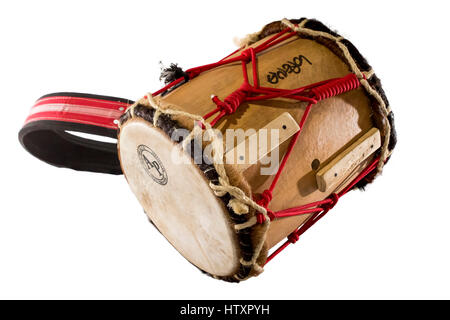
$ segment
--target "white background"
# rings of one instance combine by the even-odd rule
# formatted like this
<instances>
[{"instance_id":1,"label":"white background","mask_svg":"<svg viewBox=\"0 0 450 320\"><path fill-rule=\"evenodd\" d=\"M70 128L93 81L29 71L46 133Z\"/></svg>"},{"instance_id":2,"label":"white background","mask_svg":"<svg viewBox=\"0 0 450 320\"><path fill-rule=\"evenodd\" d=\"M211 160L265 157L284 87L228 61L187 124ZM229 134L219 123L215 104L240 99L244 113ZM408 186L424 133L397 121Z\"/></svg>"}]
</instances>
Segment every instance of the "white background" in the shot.
<instances>
[{"instance_id":1,"label":"white background","mask_svg":"<svg viewBox=\"0 0 450 320\"><path fill-rule=\"evenodd\" d=\"M448 9L445 1L291 1L141 1L79 1L1 1L0 9L0 100L3 117L1 126L0 281L0 298L224 298L269 299L362 298L450 298L450 228L448 157L449 108L448 101ZM32 157L19 145L17 134L33 102L43 94L60 91L86 92L135 99L160 87L158 62L177 62L186 68L215 61L235 49L232 39L258 30L267 23L284 17L298 18L303 16L319 19L351 40L367 58L381 79L396 116L399 144L383 175L365 192L350 192L332 212L266 268L261 276L239 284L231 284L209 278L186 262L149 223L123 177L78 172L52 167Z\"/></svg>"}]
</instances>

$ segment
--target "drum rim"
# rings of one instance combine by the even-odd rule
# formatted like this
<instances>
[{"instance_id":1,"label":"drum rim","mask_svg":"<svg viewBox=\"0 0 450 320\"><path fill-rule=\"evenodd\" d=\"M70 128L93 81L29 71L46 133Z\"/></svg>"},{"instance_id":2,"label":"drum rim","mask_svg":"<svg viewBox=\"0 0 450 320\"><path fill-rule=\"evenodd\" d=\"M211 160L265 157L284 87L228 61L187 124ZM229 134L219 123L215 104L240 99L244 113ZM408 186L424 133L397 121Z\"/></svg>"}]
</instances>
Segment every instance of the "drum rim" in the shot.
<instances>
[{"instance_id":1,"label":"drum rim","mask_svg":"<svg viewBox=\"0 0 450 320\"><path fill-rule=\"evenodd\" d=\"M200 270L204 273L218 279L224 280L228 282L239 282L240 279L244 279L252 275L253 270L252 266L242 264L242 260L249 260L253 257L254 251L253 245L254 241L254 230L261 227L257 225L253 228L249 228L236 231L237 244L235 244L238 250L238 257L240 258L239 265L232 274L225 276L220 276L212 274L196 266ZM141 104L137 104L133 111L133 116L129 110L120 118L120 127L123 127L130 120L135 117L143 120L153 126L153 118L155 114L155 110ZM232 229L234 225L247 222L250 218L256 214L254 210L250 210L248 214L237 214L230 208L230 201L232 198L227 192L224 196L218 197L222 202L225 209L224 215L228 214L228 222ZM158 128L166 135L169 140L173 131L179 129L187 129L177 121L164 114L159 116L158 123ZM216 184L219 176L213 164L207 164L203 163L194 165L204 174L206 170L205 179ZM258 263L263 263L267 256L267 249L263 248L262 253L258 259ZM120 130L119 128L118 139L118 146L120 146ZM193 158L193 148L190 148L191 152L190 156ZM180 144L182 141L172 141L176 144ZM239 177L240 180L243 181L243 177ZM120 151L118 153L120 160Z\"/></svg>"},{"instance_id":2,"label":"drum rim","mask_svg":"<svg viewBox=\"0 0 450 320\"><path fill-rule=\"evenodd\" d=\"M121 126L120 139L118 145L118 153L124 175L129 184L134 185L134 190L142 190L140 186L136 188L136 171L132 170L134 161L129 148L139 148L144 147L157 153L152 154L160 163L164 167L164 171L170 172L168 180L172 186L175 181L190 181L191 173L201 178L191 188L192 198L183 198L184 193L170 191L165 193L176 203L182 203L184 209L191 204L195 211L191 210L178 217L175 230L179 230L180 225L193 230L203 229L208 238L216 238L216 242L229 243L229 247L225 246L221 252L226 252L234 259L225 259L215 266L205 262L208 258L197 258L203 255L210 256L210 252L217 251L217 247L209 245L209 242L205 242L194 251L191 246L185 246L186 237L183 233L175 232L178 236L174 237L166 232L167 225L160 229L148 208L145 201L140 201L149 220L154 226L168 241L178 251L192 264L201 270L208 269L210 273L226 275L235 273L239 265L240 252L239 241L236 235L225 200L215 196L209 186L209 182L218 183L218 175L214 174L212 165L194 163L191 153L179 150L189 163L181 167L182 172L178 171L177 165L171 166L167 157L161 156L160 148L151 145L153 141L170 152L175 148L180 148L180 143L170 138L165 131L140 117L134 117L133 119L129 119ZM208 219L215 227L206 227L193 218L200 212L207 212L213 216ZM168 215L172 212L183 212L183 209L172 209L168 211L165 205L156 210L160 212L166 210ZM203 206L203 204L216 202L218 206L213 210L209 210L208 205ZM140 131L141 140L139 141L129 135L130 129L133 135ZM184 170L189 170L188 176L183 176ZM153 189L145 188L153 196ZM142 195L138 192L136 196L139 200ZM155 182L166 187L166 183ZM200 183L202 191L197 190ZM228 272L222 269L229 269ZM154 199L150 197L150 202ZM192 229L192 225L197 226ZM194 188L198 191L193 192ZM217 223L218 219L222 222ZM228 238L224 233L230 236Z\"/></svg>"}]
</instances>

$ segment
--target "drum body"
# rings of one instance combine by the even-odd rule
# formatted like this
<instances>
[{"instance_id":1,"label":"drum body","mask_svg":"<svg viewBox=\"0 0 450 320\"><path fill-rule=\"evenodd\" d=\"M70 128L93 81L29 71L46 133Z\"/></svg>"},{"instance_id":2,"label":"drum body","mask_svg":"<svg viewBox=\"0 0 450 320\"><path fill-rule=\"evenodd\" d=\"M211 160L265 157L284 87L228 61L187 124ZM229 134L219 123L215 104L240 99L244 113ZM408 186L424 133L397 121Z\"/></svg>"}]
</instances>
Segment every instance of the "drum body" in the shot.
<instances>
[{"instance_id":1,"label":"drum body","mask_svg":"<svg viewBox=\"0 0 450 320\"><path fill-rule=\"evenodd\" d=\"M233 194L218 191L211 187L220 183L225 175L229 184L249 199L255 199L270 186L274 175L261 175L261 169L270 165L258 162L244 168L235 163L227 163L218 167L216 163L206 163L204 158L211 141L195 135L186 145L182 132L192 133L196 124L192 115L202 116L215 107L210 95L225 98L241 86L243 77L241 62L236 62L209 70L174 89L149 99L142 98L121 117L118 147L122 169L130 186L149 218L174 247L194 265L212 276L229 281L238 281L260 273L267 258L268 251L312 216L307 214L275 220L268 225L255 223L243 228L237 227L254 220L257 212L254 207L240 203ZM334 78L341 78L357 69L367 86L318 102L312 109L273 194L269 210L276 211L321 200L341 190L381 153L376 152L367 157L345 175L337 178L333 186L324 191L319 190L315 174L372 128L380 129L382 144L389 150L393 150L392 115L383 112L388 105L378 79L366 61L351 44L316 21L301 20L293 21L301 26L296 35L257 54L257 74L260 85L266 87L292 89ZM245 102L233 113L220 120L215 126L225 137L229 129L258 130L287 113L298 122L305 112L306 103L283 98ZM286 27L279 21L267 26L230 58L240 56L242 52L265 42L270 36ZM266 156L266 160L277 154L281 160L289 145L289 139L280 144ZM247 63L247 74L253 74L252 63ZM375 177L373 173L362 184L369 182Z\"/></svg>"}]
</instances>

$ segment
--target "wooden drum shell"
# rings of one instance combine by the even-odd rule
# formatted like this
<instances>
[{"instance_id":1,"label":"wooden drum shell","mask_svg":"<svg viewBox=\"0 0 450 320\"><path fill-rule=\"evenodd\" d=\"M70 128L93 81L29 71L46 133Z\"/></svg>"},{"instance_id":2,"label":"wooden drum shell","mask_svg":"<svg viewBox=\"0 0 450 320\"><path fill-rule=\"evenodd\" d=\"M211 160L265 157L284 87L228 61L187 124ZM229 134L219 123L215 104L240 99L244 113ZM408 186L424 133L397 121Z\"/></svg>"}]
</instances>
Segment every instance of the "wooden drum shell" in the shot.
<instances>
[{"instance_id":1,"label":"wooden drum shell","mask_svg":"<svg viewBox=\"0 0 450 320\"><path fill-rule=\"evenodd\" d=\"M379 81L365 60L347 39L339 39L347 45L348 54L357 56L355 60L363 75L369 74L364 80L368 85L319 102L313 106L304 127L275 189L269 207L273 212L322 200L344 188L357 176L379 155L378 151L365 158L344 175L338 176L330 187L321 191L316 180L316 174L374 128L380 129L381 143L387 145L390 138L389 151L395 147L395 133L392 114L382 111L389 106ZM231 281L244 279L259 272L255 264L245 265L252 257L255 243L264 238L264 246L256 260L259 266L264 265L268 250L285 238L310 218L309 214L273 220L266 234L260 225L236 233L235 243L222 252L218 261L209 262L208 250L222 250L219 244L215 247L211 243L220 243L217 238L208 243L208 237L235 231L235 225L248 219L233 213L229 205L230 196L216 197L209 191L204 191L205 204L198 193L192 199L201 212L209 207L222 208L216 217L226 220L230 228L224 228L222 223L206 223L211 230L206 230L205 225L197 220L198 216L190 212L180 227L189 226L186 232L192 234L201 250L194 251L185 246L181 248L174 243L184 243L171 231L166 230L171 227L161 222L161 216L146 212L151 217L159 219L155 224L171 243L190 261L204 271L218 278ZM305 26L317 29L318 35L312 36L299 34L257 54L257 66L259 85L266 87L292 89L335 78L340 78L354 72L354 68L337 45L321 33L338 36L316 21L297 20ZM211 99L212 94L223 100L243 84L243 74L241 62L235 62L206 71L177 87L153 98L160 111L173 110L202 116L217 108ZM214 126L225 135L227 129L258 130L286 113L299 122L305 111L306 103L282 98L241 103L234 113L226 116ZM122 117L119 139L119 152L123 171L130 184L134 184L128 177L134 160L121 151L121 143L131 151L135 147L129 138L122 138L138 124L143 126L141 140L145 141L146 130L159 130L155 137L166 135L169 140L172 127L187 128L190 132L194 127L194 121L187 116L162 114L159 128L153 127L155 111L150 103L143 97L133 110L129 111ZM260 194L269 187L274 176L260 175L261 163L256 163L245 169L235 164L226 164L225 169L232 185L238 187L249 197ZM192 184L216 184L218 178L212 167L191 163L203 176ZM279 21L266 26L255 43L250 43L250 47L255 47L267 40L270 35L284 28ZM151 198L160 191L140 190L134 185L134 191L146 210L151 208ZM288 63L294 61L300 62L297 72L284 73L275 84L270 77ZM271 152L279 152L280 162L288 147L289 139ZM185 201L189 207L189 199L184 195L173 195L172 201ZM247 73L252 84L252 63L247 63ZM195 229L206 231L207 236L196 238ZM245 47L230 57L238 56L249 47ZM148 142L156 148L159 144L154 140ZM168 197L167 214L172 206ZM141 173L134 176L133 180L140 180ZM251 209L248 216L255 216L255 210ZM176 143L172 143L175 149L180 147Z\"/></svg>"},{"instance_id":2,"label":"wooden drum shell","mask_svg":"<svg viewBox=\"0 0 450 320\"><path fill-rule=\"evenodd\" d=\"M279 183L274 191L273 199L270 205L271 210L275 211L300 205L323 199L336 190L329 190L325 193L318 190L315 179L315 172L310 165L316 158L323 165L373 126L370 116L372 111L369 105L369 100L361 88L323 101L314 106ZM267 81L266 74L299 55L305 56L313 64L304 63L300 74L291 74L274 87L292 89L332 78L343 77L350 72L348 66L326 47L312 40L296 37L258 55L258 63L259 81L262 86L274 86ZM242 71L240 63L229 66L225 66L206 72L158 100L161 105L199 115L203 115L215 108L210 96L214 94L223 99L242 84ZM228 116L215 127L223 133L228 129L259 129L286 111L299 121L307 104L285 99L274 99L242 104L236 112ZM310 216L304 216L281 219L272 222L267 238L267 245L269 249L283 239ZM254 165L242 173L245 179L251 187L253 193L259 193L268 187L273 176L260 176L259 165ZM286 151L288 141L280 145L280 157ZM189 119L184 126L191 128L193 124ZM248 75L252 73L251 64L247 64ZM357 175L364 167L354 172L353 176ZM263 39L251 46L255 46L266 40ZM345 177L345 181L349 182L349 177Z\"/></svg>"}]
</instances>

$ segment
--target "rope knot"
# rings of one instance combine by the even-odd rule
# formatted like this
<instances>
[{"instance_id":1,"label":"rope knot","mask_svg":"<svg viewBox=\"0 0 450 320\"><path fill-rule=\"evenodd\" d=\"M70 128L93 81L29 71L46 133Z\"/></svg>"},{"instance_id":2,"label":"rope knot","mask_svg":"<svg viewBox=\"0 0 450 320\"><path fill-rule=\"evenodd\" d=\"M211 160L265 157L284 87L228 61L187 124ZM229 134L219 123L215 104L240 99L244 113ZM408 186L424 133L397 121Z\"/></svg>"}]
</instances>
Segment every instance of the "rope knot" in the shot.
<instances>
[{"instance_id":1,"label":"rope knot","mask_svg":"<svg viewBox=\"0 0 450 320\"><path fill-rule=\"evenodd\" d=\"M292 233L287 237L290 243L295 244L299 239L299 235L295 232Z\"/></svg>"},{"instance_id":2,"label":"rope knot","mask_svg":"<svg viewBox=\"0 0 450 320\"><path fill-rule=\"evenodd\" d=\"M202 70L201 70L197 68L194 68L187 70L183 73L190 79L192 79L196 77L202 73Z\"/></svg>"},{"instance_id":3,"label":"rope knot","mask_svg":"<svg viewBox=\"0 0 450 320\"><path fill-rule=\"evenodd\" d=\"M261 213L259 211L256 215L257 223L259 224L263 224L266 220L265 216ZM274 212L269 209L267 209L267 216L269 217L270 221L274 220L275 218L276 217Z\"/></svg>"},{"instance_id":4,"label":"rope knot","mask_svg":"<svg viewBox=\"0 0 450 320\"><path fill-rule=\"evenodd\" d=\"M243 61L247 63L251 61L253 56L255 56L254 49L255 48L251 47L247 49L241 52L243 53L241 53L242 61Z\"/></svg>"},{"instance_id":5,"label":"rope knot","mask_svg":"<svg viewBox=\"0 0 450 320\"><path fill-rule=\"evenodd\" d=\"M326 199L330 200L329 203L323 205L324 210L327 211L331 210L337 203L339 199L339 196L335 193L333 193Z\"/></svg>"},{"instance_id":6,"label":"rope knot","mask_svg":"<svg viewBox=\"0 0 450 320\"><path fill-rule=\"evenodd\" d=\"M237 90L233 92L227 97L222 102L217 96L213 96L212 99L213 101L221 111L228 115L234 113L237 109L247 97L247 93L245 89L242 87Z\"/></svg>"},{"instance_id":7,"label":"rope knot","mask_svg":"<svg viewBox=\"0 0 450 320\"><path fill-rule=\"evenodd\" d=\"M257 202L257 204L265 208L266 208L268 217L272 220L276 217L275 216L274 212L268 209L267 208L267 207L271 201L273 196L271 191L267 189L266 190L265 189L261 195L260 193L260 198ZM256 216L257 222L260 224L264 223L266 220L265 216L263 214L259 212Z\"/></svg>"},{"instance_id":8,"label":"rope knot","mask_svg":"<svg viewBox=\"0 0 450 320\"><path fill-rule=\"evenodd\" d=\"M273 196L271 191L266 189L266 190L262 191L264 192L260 195L260 200L256 202L260 205L266 208L268 208L267 207L271 201Z\"/></svg>"}]
</instances>

